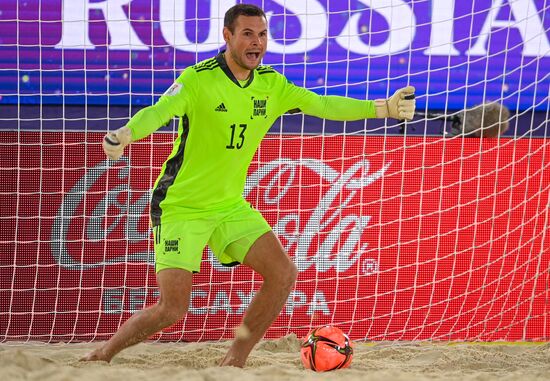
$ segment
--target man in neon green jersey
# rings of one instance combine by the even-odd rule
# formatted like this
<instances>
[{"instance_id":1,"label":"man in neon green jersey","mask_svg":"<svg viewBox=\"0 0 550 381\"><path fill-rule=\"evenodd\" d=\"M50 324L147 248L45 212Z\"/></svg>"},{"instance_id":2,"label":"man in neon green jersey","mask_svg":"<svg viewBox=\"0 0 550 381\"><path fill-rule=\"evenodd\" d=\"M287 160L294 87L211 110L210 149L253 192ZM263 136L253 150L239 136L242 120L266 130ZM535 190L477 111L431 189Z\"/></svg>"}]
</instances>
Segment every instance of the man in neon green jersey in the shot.
<instances>
[{"instance_id":1,"label":"man in neon green jersey","mask_svg":"<svg viewBox=\"0 0 550 381\"><path fill-rule=\"evenodd\" d=\"M180 320L187 311L190 301L193 272L199 271L203 249L207 243L220 262L229 266L242 263L263 276L264 282L247 309L234 341L220 365L243 367L250 352L279 314L296 281L297 269L260 213L249 205L242 196L248 168L255 152L267 131L277 118L290 110L332 120L356 120L368 118L385 118L412 119L415 107L413 86L401 89L388 99L365 101L335 96L320 96L308 90L294 85L271 67L259 66L267 46L267 20L263 11L254 5L238 4L225 13L223 34L227 48L215 57L187 68L156 104L141 110L122 128L106 135L103 144L106 154L112 159L119 159L127 145L152 133L176 116L180 117L178 136L156 182L152 195L150 213L154 232L156 269L160 298L157 304L138 312L128 319L111 339L83 359L108 361L121 350L139 342Z\"/></svg>"}]
</instances>

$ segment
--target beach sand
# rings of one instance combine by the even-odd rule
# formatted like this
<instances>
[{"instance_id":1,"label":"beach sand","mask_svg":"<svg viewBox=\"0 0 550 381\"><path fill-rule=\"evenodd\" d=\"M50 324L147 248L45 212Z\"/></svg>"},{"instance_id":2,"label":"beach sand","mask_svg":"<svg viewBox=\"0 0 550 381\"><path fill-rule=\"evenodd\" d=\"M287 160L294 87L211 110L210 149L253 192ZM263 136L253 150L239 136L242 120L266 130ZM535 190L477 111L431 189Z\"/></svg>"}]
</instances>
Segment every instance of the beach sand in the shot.
<instances>
[{"instance_id":1,"label":"beach sand","mask_svg":"<svg viewBox=\"0 0 550 381\"><path fill-rule=\"evenodd\" d=\"M550 380L550 343L407 343L385 342L371 343L357 342L351 368L324 373L318 373L304 369L300 360L300 340L291 335L275 340L263 340L253 351L244 369L216 366L228 348L229 342L175 343L143 343L123 351L109 364L102 362L83 363L77 360L100 343L74 344L10 343L0 344L0 376L1 380L80 381L108 381L113 380L136 381L206 380L210 381L227 380L249 381L258 380L352 380L458 380L462 381L471 380Z\"/></svg>"}]
</instances>

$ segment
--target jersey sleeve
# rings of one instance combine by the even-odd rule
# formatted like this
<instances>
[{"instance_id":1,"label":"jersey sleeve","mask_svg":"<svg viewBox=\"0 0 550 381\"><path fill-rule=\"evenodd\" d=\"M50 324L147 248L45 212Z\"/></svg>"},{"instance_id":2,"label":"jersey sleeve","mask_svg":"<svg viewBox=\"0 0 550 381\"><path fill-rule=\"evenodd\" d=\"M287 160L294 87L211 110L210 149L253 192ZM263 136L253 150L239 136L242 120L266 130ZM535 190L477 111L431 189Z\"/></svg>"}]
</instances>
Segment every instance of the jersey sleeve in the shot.
<instances>
[{"instance_id":1,"label":"jersey sleeve","mask_svg":"<svg viewBox=\"0 0 550 381\"><path fill-rule=\"evenodd\" d=\"M193 103L196 96L198 84L195 70L191 66L184 71L154 105L146 107L141 110L133 116L127 124L127 126L131 131L133 141L139 140L146 137L161 127L169 123L172 118L176 116L182 116L188 113L194 107Z\"/></svg>"},{"instance_id":2,"label":"jersey sleeve","mask_svg":"<svg viewBox=\"0 0 550 381\"><path fill-rule=\"evenodd\" d=\"M302 87L297 86L293 84L285 78L285 82L283 94L286 103L285 105L286 111L293 113L300 112L321 118L338 121L350 121L376 117L376 113L374 101L364 100L360 100L352 98L339 96L322 96Z\"/></svg>"}]
</instances>

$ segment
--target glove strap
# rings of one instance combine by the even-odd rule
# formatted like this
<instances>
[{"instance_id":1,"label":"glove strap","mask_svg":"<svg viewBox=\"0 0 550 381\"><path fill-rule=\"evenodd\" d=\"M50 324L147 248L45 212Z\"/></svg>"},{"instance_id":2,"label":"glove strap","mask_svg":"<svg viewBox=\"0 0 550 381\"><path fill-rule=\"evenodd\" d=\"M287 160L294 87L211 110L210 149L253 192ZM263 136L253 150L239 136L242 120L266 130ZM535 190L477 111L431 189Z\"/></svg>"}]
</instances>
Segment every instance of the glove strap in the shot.
<instances>
[{"instance_id":1,"label":"glove strap","mask_svg":"<svg viewBox=\"0 0 550 381\"><path fill-rule=\"evenodd\" d=\"M111 136L107 135L104 138L104 139L109 145L116 146L120 145L120 142L111 138Z\"/></svg>"},{"instance_id":2,"label":"glove strap","mask_svg":"<svg viewBox=\"0 0 550 381\"><path fill-rule=\"evenodd\" d=\"M377 99L373 102L375 102L375 106L377 114L377 118L386 118L390 117L390 114L389 107L387 99Z\"/></svg>"}]
</instances>

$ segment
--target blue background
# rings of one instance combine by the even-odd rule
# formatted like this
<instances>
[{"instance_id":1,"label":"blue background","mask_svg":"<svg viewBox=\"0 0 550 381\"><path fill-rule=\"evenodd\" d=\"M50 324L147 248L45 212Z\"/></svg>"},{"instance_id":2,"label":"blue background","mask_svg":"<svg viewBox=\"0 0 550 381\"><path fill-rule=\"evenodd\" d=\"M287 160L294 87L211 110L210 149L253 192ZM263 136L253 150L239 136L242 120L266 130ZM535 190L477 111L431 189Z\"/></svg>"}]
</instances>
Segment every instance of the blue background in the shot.
<instances>
[{"instance_id":1,"label":"blue background","mask_svg":"<svg viewBox=\"0 0 550 381\"><path fill-rule=\"evenodd\" d=\"M410 48L397 54L378 57L362 56L349 52L334 41L340 35L351 13L361 12L361 25L366 25L368 32L361 37L365 43L380 44L386 40L388 24L382 16L357 0L333 1L319 0L328 12L328 38L317 48L304 54L267 54L263 62L272 65L295 83L322 94L345 95L360 99L384 97L396 89L410 83L417 87L419 109L459 110L485 101L500 99L514 112L534 108L545 112L548 108L550 57L522 57L522 38L516 28L493 29L488 46L489 56L468 56L464 54L475 42L487 17L492 2L488 0L455 1L454 48L460 51L460 56L426 56L423 51L429 46L431 27L431 1L409 1L418 22L415 37ZM0 3L0 104L85 105L149 105L168 88L176 76L186 67L216 54L217 50L198 54L180 51L167 44L159 29L159 0L135 0L131 2L132 26L140 39L151 48L145 51L108 51L109 34L101 10L90 10L90 38L97 47L92 50L61 50L54 47L61 39L61 1L23 1L5 0ZM297 17L274 1L249 1L276 13L270 23L271 33L279 42L290 41L300 35L300 25ZM200 9L194 9L197 1L186 1L189 12L185 26L188 37L203 42L209 31L209 1L202 1ZM547 1L537 0L535 4L547 38L550 28ZM498 20L513 20L506 0L499 13ZM130 15L130 7L124 9Z\"/></svg>"}]
</instances>

